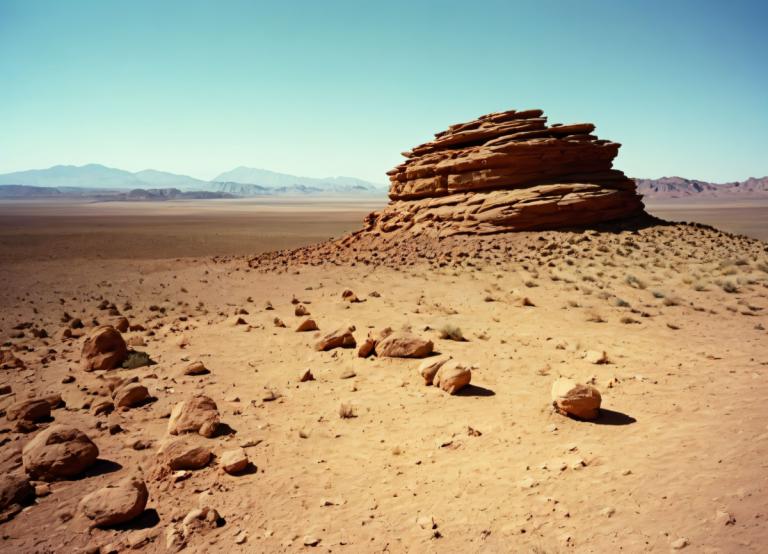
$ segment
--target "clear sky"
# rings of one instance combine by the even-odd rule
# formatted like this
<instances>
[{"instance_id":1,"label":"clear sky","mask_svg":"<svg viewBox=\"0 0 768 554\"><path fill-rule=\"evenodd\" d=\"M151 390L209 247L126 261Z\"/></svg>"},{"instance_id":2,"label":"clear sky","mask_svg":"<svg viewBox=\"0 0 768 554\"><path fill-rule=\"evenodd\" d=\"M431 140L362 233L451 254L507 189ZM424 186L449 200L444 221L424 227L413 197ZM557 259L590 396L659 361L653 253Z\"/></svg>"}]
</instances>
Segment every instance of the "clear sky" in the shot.
<instances>
[{"instance_id":1,"label":"clear sky","mask_svg":"<svg viewBox=\"0 0 768 554\"><path fill-rule=\"evenodd\" d=\"M450 125L494 110L543 108L553 122L594 122L599 136L623 143L616 166L632 176L657 177L670 174L719 182L768 175L768 3L764 1L575 1L387 1L92 0L0 0L0 172L93 162L134 171L151 167L209 179L239 164L314 177L348 175L385 183L385 172L401 160L398 154Z\"/></svg>"}]
</instances>

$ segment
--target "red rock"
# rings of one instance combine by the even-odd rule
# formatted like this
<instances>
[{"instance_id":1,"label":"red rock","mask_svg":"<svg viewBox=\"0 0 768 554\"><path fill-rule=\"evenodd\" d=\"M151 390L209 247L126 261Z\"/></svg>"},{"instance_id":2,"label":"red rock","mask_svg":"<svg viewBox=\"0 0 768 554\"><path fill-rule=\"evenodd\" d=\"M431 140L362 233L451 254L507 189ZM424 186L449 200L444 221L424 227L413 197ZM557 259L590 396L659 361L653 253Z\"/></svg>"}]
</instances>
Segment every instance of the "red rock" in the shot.
<instances>
[{"instance_id":1,"label":"red rock","mask_svg":"<svg viewBox=\"0 0 768 554\"><path fill-rule=\"evenodd\" d=\"M73 477L81 473L95 462L100 451L87 435L77 429L63 425L57 424L42 431L24 446L22 453L23 464L28 475L34 479L49 481L64 478Z\"/></svg>"},{"instance_id":2,"label":"red rock","mask_svg":"<svg viewBox=\"0 0 768 554\"><path fill-rule=\"evenodd\" d=\"M356 329L352 326L344 328L339 328L327 334L318 341L315 346L315 349L319 351L325 351L340 347L345 348L353 348L357 345L355 339L352 333Z\"/></svg>"},{"instance_id":3,"label":"red rock","mask_svg":"<svg viewBox=\"0 0 768 554\"><path fill-rule=\"evenodd\" d=\"M219 413L216 403L209 397L202 395L195 395L188 399L177 404L172 410L168 425L168 432L173 435L176 435L190 432L199 434L206 437L212 437L215 433L219 425Z\"/></svg>"},{"instance_id":4,"label":"red rock","mask_svg":"<svg viewBox=\"0 0 768 554\"><path fill-rule=\"evenodd\" d=\"M423 339L410 333L400 332L402 333L392 333L376 343L375 350L377 356L388 357L417 358L422 358L429 355L433 352L433 344L431 340Z\"/></svg>"},{"instance_id":5,"label":"red rock","mask_svg":"<svg viewBox=\"0 0 768 554\"><path fill-rule=\"evenodd\" d=\"M146 506L149 494L145 482L137 477L130 476L114 483L101 488L83 497L79 504L80 511L90 520L94 526L103 527L112 527L132 520L142 514Z\"/></svg>"},{"instance_id":6,"label":"red rock","mask_svg":"<svg viewBox=\"0 0 768 554\"><path fill-rule=\"evenodd\" d=\"M127 356L128 352L126 344L118 330L111 326L105 325L97 327L90 332L83 345L81 358L83 367L86 371L101 370L108 370L116 368L120 366Z\"/></svg>"},{"instance_id":7,"label":"red rock","mask_svg":"<svg viewBox=\"0 0 768 554\"><path fill-rule=\"evenodd\" d=\"M306 332L318 330L318 326L314 320L310 318L307 318L298 325L295 331L298 332Z\"/></svg>"},{"instance_id":8,"label":"red rock","mask_svg":"<svg viewBox=\"0 0 768 554\"><path fill-rule=\"evenodd\" d=\"M35 400L27 400L14 403L6 410L6 416L9 421L19 420L36 421L44 420L50 417L51 405L46 399L37 399Z\"/></svg>"}]
</instances>

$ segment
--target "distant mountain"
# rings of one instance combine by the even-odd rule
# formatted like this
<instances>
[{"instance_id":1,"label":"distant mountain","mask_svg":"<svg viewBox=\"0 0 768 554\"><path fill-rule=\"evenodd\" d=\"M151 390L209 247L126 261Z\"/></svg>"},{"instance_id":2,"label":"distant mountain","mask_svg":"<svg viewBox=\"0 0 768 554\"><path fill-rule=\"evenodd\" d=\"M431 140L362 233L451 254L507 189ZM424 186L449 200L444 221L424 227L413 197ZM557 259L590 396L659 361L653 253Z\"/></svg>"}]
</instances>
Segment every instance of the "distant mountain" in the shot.
<instances>
[{"instance_id":1,"label":"distant mountain","mask_svg":"<svg viewBox=\"0 0 768 554\"><path fill-rule=\"evenodd\" d=\"M0 185L0 198L12 199L13 198L48 198L62 196L64 193L57 188L51 187L42 187L22 185L9 185Z\"/></svg>"},{"instance_id":2,"label":"distant mountain","mask_svg":"<svg viewBox=\"0 0 768 554\"><path fill-rule=\"evenodd\" d=\"M745 199L768 198L768 177L758 178L751 178L745 181L719 184L697 180L686 179L681 177L665 177L658 179L645 179L635 178L639 194L650 200L699 199L711 198L716 199Z\"/></svg>"},{"instance_id":3,"label":"distant mountain","mask_svg":"<svg viewBox=\"0 0 768 554\"><path fill-rule=\"evenodd\" d=\"M267 195L272 194L272 189L258 185L250 184L245 184L234 182L213 182L207 183L209 189L239 196L248 197Z\"/></svg>"},{"instance_id":4,"label":"distant mountain","mask_svg":"<svg viewBox=\"0 0 768 554\"><path fill-rule=\"evenodd\" d=\"M183 189L207 187L209 182L184 175L148 169L134 173L134 176L144 183L159 188L174 188Z\"/></svg>"},{"instance_id":5,"label":"distant mountain","mask_svg":"<svg viewBox=\"0 0 768 554\"><path fill-rule=\"evenodd\" d=\"M209 191L239 196L336 194L386 194L386 188L363 180L350 177L312 178L289 175L261 169L242 167L221 174L214 181L210 182L179 174L149 169L134 173L97 164L80 166L59 165L46 169L22 171L0 175L0 185L9 185L56 188L63 193L65 188L74 189L89 189L89 193L96 189L128 192L138 189L173 189L196 191ZM35 191L17 191L18 195L35 195ZM78 190L69 190L66 194L75 195ZM10 188L4 194L11 195Z\"/></svg>"},{"instance_id":6,"label":"distant mountain","mask_svg":"<svg viewBox=\"0 0 768 554\"><path fill-rule=\"evenodd\" d=\"M97 164L89 164L84 166L58 165L47 169L35 170L30 170L0 175L0 184L12 184L47 187L60 187L64 186L75 187L117 189L131 189L146 186L135 174L123 170L112 168Z\"/></svg>"},{"instance_id":7,"label":"distant mountain","mask_svg":"<svg viewBox=\"0 0 768 554\"><path fill-rule=\"evenodd\" d=\"M229 182L254 185L272 189L278 193L287 194L345 193L385 193L385 187L366 181L350 177L337 177L319 178L301 177L262 169L245 167L242 166L219 175L212 181L217 182Z\"/></svg>"}]
</instances>

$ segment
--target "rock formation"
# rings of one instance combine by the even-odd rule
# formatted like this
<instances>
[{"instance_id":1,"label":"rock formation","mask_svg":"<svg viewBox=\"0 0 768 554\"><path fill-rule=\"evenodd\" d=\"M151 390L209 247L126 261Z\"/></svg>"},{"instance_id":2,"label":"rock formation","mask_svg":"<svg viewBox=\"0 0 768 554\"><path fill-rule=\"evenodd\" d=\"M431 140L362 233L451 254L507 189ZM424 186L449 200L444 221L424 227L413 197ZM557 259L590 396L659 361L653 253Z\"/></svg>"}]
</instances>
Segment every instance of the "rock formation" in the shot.
<instances>
[{"instance_id":1,"label":"rock formation","mask_svg":"<svg viewBox=\"0 0 768 554\"><path fill-rule=\"evenodd\" d=\"M596 138L592 133L596 127L589 123L548 125L541 110L511 111L483 115L470 122L454 125L435 135L435 140L418 146L403 154L408 160L388 172L391 183L389 195L391 202L383 211L371 214L367 220L367 231L385 236L396 232L425 233L443 236L458 234L486 234L507 231L550 229L583 225L628 218L643 213L643 205L636 191L634 182L611 166L621 144Z\"/></svg>"}]
</instances>

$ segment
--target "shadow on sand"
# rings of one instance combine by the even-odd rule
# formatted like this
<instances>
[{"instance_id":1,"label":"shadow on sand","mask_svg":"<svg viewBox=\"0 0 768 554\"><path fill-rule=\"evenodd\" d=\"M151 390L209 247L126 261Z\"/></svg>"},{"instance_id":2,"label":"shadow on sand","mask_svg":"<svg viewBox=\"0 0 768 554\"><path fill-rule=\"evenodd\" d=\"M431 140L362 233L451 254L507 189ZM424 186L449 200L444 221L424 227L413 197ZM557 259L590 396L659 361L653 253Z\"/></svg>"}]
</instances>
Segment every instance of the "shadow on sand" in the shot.
<instances>
[{"instance_id":1,"label":"shadow on sand","mask_svg":"<svg viewBox=\"0 0 768 554\"><path fill-rule=\"evenodd\" d=\"M456 392L455 396L461 396L484 397L495 396L495 392L493 390L482 387L476 385L468 384Z\"/></svg>"},{"instance_id":2,"label":"shadow on sand","mask_svg":"<svg viewBox=\"0 0 768 554\"><path fill-rule=\"evenodd\" d=\"M601 408L599 417L595 420L589 422L597 425L620 426L632 424L637 421L635 418L624 413L620 412Z\"/></svg>"}]
</instances>

